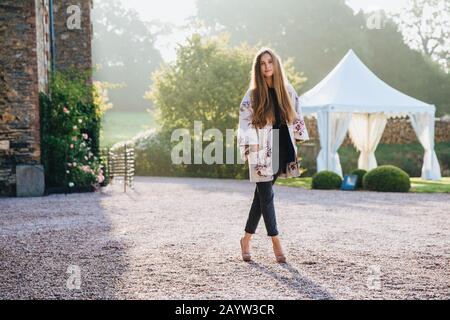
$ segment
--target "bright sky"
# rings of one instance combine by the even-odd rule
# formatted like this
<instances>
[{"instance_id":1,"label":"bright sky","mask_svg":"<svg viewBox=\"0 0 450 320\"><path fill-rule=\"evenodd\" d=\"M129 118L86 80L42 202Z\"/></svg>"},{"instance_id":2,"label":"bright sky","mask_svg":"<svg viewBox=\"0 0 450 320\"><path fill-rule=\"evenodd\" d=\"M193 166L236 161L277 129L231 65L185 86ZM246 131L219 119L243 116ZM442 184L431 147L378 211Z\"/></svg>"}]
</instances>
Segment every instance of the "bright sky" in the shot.
<instances>
[{"instance_id":1,"label":"bright sky","mask_svg":"<svg viewBox=\"0 0 450 320\"><path fill-rule=\"evenodd\" d=\"M183 25L188 17L196 14L196 0L121 0L125 8L133 8L140 14L143 20L152 20L156 19L165 22L169 22L179 26ZM401 7L405 4L406 0L346 0L346 3L356 11L360 9L364 11L369 11L381 9L388 11L399 11ZM158 39L156 46L161 52L165 61L172 61L175 57L175 48L177 43L184 43L184 39L189 35L187 32L177 32L169 36Z\"/></svg>"},{"instance_id":2,"label":"bright sky","mask_svg":"<svg viewBox=\"0 0 450 320\"><path fill-rule=\"evenodd\" d=\"M165 22L170 22L179 25L183 24L184 19L191 15L196 15L196 9L195 0L125 0L121 0L125 8L132 8L139 12L144 20L149 20L158 19Z\"/></svg>"}]
</instances>

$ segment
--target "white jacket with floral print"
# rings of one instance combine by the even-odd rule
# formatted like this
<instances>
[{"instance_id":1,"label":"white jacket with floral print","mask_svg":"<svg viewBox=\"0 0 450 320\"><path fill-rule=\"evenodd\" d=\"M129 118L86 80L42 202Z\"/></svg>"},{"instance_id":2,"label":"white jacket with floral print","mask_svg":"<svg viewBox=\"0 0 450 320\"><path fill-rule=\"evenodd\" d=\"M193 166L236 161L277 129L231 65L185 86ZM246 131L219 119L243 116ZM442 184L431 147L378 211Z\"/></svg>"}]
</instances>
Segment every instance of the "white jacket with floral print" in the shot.
<instances>
[{"instance_id":1,"label":"white jacket with floral print","mask_svg":"<svg viewBox=\"0 0 450 320\"><path fill-rule=\"evenodd\" d=\"M262 128L255 128L251 123L253 110L251 103L251 89L248 89L240 104L239 115L239 126L237 136L237 140L241 157L243 161L248 161L250 182L261 182L273 180L274 173L272 167L272 151L274 134L273 133L272 124L268 124ZM297 156L297 150L296 141L302 141L309 140L309 136L306 128L297 93L291 84L287 84L287 88L293 103L297 116L292 124L288 124L288 128L293 147ZM296 160L287 164L286 173L282 173L278 176L282 178L287 178L300 176L299 167L299 162L296 155ZM250 145L258 145L257 151L250 151Z\"/></svg>"}]
</instances>

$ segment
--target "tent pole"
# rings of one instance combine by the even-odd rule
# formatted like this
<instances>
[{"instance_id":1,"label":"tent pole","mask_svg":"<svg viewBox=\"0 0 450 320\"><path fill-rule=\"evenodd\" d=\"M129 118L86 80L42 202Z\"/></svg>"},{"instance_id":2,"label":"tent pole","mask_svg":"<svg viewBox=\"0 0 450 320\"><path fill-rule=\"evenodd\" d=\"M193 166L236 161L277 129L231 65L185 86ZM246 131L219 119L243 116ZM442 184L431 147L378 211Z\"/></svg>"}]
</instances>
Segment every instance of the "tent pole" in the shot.
<instances>
[{"instance_id":1,"label":"tent pole","mask_svg":"<svg viewBox=\"0 0 450 320\"><path fill-rule=\"evenodd\" d=\"M371 130L371 121L370 123L371 118L371 114L370 111L367 115L367 129L366 142L366 146L369 146L370 141L370 137L369 137ZM367 168L364 169L368 171L370 170L369 165L369 154L367 158L367 164L366 162Z\"/></svg>"},{"instance_id":2,"label":"tent pole","mask_svg":"<svg viewBox=\"0 0 450 320\"><path fill-rule=\"evenodd\" d=\"M326 116L327 122L327 143L326 160L326 170L329 170L329 166L330 144L330 114L329 105L327 108L327 118Z\"/></svg>"}]
</instances>

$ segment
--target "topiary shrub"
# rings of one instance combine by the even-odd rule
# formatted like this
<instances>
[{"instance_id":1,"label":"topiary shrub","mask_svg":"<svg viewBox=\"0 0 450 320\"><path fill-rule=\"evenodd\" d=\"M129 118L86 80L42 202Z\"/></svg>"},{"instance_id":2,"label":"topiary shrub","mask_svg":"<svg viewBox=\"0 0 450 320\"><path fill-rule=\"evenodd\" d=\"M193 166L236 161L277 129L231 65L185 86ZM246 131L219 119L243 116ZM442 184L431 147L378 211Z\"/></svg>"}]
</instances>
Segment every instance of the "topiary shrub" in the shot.
<instances>
[{"instance_id":1,"label":"topiary shrub","mask_svg":"<svg viewBox=\"0 0 450 320\"><path fill-rule=\"evenodd\" d=\"M339 189L342 183L342 179L339 175L334 172L324 170L326 171L321 171L313 175L312 180L312 188L315 189Z\"/></svg>"},{"instance_id":2,"label":"topiary shrub","mask_svg":"<svg viewBox=\"0 0 450 320\"><path fill-rule=\"evenodd\" d=\"M410 188L410 180L409 176L406 172L399 168L392 165L383 165L371 170L364 175L363 180L363 185L364 189L375 191L390 192L408 192Z\"/></svg>"},{"instance_id":3,"label":"topiary shrub","mask_svg":"<svg viewBox=\"0 0 450 320\"><path fill-rule=\"evenodd\" d=\"M350 172L352 173L349 174L357 175L358 177L356 185L356 189L361 189L363 186L363 177L367 172L366 170L362 169L356 169Z\"/></svg>"}]
</instances>

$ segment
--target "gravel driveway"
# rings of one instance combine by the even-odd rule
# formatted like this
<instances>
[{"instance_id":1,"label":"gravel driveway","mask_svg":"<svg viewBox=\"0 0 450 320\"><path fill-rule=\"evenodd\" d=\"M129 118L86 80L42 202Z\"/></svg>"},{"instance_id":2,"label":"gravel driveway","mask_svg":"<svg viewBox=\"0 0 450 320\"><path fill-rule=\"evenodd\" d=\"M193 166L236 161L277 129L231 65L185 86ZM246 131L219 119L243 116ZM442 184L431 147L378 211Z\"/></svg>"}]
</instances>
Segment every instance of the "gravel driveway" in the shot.
<instances>
[{"instance_id":1,"label":"gravel driveway","mask_svg":"<svg viewBox=\"0 0 450 320\"><path fill-rule=\"evenodd\" d=\"M20 298L149 299L440 299L449 299L450 262L450 194L410 194L306 190L275 185L275 203L280 233L289 262L284 265L276 264L262 219L255 236L252 247L254 262L248 263L241 261L239 239L243 231L255 185L247 181L189 178L137 177L134 189L124 194L118 181L99 192L31 198L0 198L0 299Z\"/></svg>"}]
</instances>

